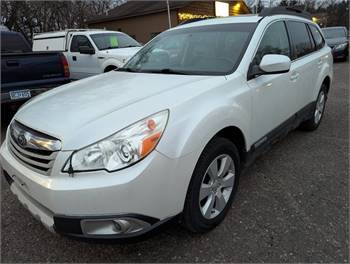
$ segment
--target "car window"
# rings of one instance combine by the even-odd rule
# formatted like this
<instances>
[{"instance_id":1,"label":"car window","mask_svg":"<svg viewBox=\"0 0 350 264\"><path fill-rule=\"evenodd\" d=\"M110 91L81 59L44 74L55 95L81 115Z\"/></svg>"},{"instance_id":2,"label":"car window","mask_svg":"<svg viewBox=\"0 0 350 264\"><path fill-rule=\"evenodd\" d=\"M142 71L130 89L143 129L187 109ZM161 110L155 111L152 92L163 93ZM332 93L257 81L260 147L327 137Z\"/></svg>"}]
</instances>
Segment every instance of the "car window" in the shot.
<instances>
[{"instance_id":1,"label":"car window","mask_svg":"<svg viewBox=\"0 0 350 264\"><path fill-rule=\"evenodd\" d=\"M289 40L284 22L280 21L281 22L276 22L269 26L264 35L261 41L258 49L254 59L254 64L259 65L264 55L271 54L277 54L284 55L289 57L291 56Z\"/></svg>"},{"instance_id":2,"label":"car window","mask_svg":"<svg viewBox=\"0 0 350 264\"><path fill-rule=\"evenodd\" d=\"M71 45L70 51L73 52L79 52L79 47L86 46L93 48L89 40L86 36L80 35L75 35L72 40Z\"/></svg>"},{"instance_id":3,"label":"car window","mask_svg":"<svg viewBox=\"0 0 350 264\"><path fill-rule=\"evenodd\" d=\"M123 68L132 71L150 73L166 73L170 71L184 74L195 75L223 75L233 72L238 65L245 51L251 36L255 29L256 23L239 23L235 24L214 25L175 29L160 34L149 43L130 60Z\"/></svg>"},{"instance_id":4,"label":"car window","mask_svg":"<svg viewBox=\"0 0 350 264\"><path fill-rule=\"evenodd\" d=\"M288 24L288 28L292 41L294 52L293 60L304 56L314 51L314 47L305 23L301 22L290 21L286 24Z\"/></svg>"},{"instance_id":5,"label":"car window","mask_svg":"<svg viewBox=\"0 0 350 264\"><path fill-rule=\"evenodd\" d=\"M309 25L309 26L311 32L316 45L316 48L319 49L323 48L323 47L325 43L325 42L320 32L317 27L313 25Z\"/></svg>"},{"instance_id":6,"label":"car window","mask_svg":"<svg viewBox=\"0 0 350 264\"><path fill-rule=\"evenodd\" d=\"M140 47L140 44L135 40L127 35L119 33L100 33L98 34L91 34L90 36L95 44L99 50L104 50L121 48L136 47Z\"/></svg>"},{"instance_id":7,"label":"car window","mask_svg":"<svg viewBox=\"0 0 350 264\"><path fill-rule=\"evenodd\" d=\"M1 52L4 53L15 53L30 52L32 51L30 47L26 41L21 35L15 33L11 33L3 32L5 33L1 33L1 38L0 36L1 42Z\"/></svg>"},{"instance_id":8,"label":"car window","mask_svg":"<svg viewBox=\"0 0 350 264\"><path fill-rule=\"evenodd\" d=\"M339 38L346 38L347 36L347 30L344 28L324 28L322 29L326 39Z\"/></svg>"}]
</instances>

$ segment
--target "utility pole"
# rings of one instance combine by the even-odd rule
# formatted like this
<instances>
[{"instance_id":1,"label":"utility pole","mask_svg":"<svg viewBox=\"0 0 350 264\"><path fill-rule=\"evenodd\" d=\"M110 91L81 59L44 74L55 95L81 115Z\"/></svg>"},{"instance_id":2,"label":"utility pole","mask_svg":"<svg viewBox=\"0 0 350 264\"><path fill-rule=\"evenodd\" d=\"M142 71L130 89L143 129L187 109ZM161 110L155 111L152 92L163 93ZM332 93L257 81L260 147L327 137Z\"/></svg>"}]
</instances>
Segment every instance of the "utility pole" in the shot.
<instances>
[{"instance_id":1,"label":"utility pole","mask_svg":"<svg viewBox=\"0 0 350 264\"><path fill-rule=\"evenodd\" d=\"M171 23L170 8L169 4L169 0L166 1L167 5L168 19L169 28L173 27L172 26Z\"/></svg>"},{"instance_id":2,"label":"utility pole","mask_svg":"<svg viewBox=\"0 0 350 264\"><path fill-rule=\"evenodd\" d=\"M254 13L257 14L258 13L259 1L260 0L255 0L254 7Z\"/></svg>"}]
</instances>

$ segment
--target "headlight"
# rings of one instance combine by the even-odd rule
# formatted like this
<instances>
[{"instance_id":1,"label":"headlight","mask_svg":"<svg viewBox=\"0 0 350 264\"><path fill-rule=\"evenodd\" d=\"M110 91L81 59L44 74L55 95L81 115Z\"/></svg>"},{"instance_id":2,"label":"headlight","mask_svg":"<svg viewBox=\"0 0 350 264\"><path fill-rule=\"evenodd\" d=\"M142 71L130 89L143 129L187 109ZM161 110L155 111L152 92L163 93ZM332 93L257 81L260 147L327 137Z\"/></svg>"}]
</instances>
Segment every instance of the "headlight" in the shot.
<instances>
[{"instance_id":1,"label":"headlight","mask_svg":"<svg viewBox=\"0 0 350 264\"><path fill-rule=\"evenodd\" d=\"M169 112L166 110L148 117L94 144L74 152L73 153L65 164L63 171L69 173L85 171L100 170L106 170L110 172L118 170L129 166L141 160L154 150L160 139L163 133L167 123Z\"/></svg>"},{"instance_id":2,"label":"headlight","mask_svg":"<svg viewBox=\"0 0 350 264\"><path fill-rule=\"evenodd\" d=\"M348 43L345 43L337 45L333 48L337 50L343 49L347 47Z\"/></svg>"}]
</instances>

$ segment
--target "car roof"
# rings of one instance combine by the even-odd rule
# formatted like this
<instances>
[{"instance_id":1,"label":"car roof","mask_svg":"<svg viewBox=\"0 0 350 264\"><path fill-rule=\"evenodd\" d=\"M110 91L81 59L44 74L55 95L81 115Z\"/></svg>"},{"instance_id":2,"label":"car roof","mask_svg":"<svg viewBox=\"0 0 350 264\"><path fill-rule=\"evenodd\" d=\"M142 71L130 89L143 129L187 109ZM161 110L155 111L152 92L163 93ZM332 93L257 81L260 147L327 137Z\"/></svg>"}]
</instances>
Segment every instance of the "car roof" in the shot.
<instances>
[{"instance_id":1,"label":"car roof","mask_svg":"<svg viewBox=\"0 0 350 264\"><path fill-rule=\"evenodd\" d=\"M325 27L321 29L346 29L346 27L342 26L336 26L334 27Z\"/></svg>"},{"instance_id":2,"label":"car roof","mask_svg":"<svg viewBox=\"0 0 350 264\"><path fill-rule=\"evenodd\" d=\"M308 19L298 16L281 14L280 16L279 14L268 16L260 16L256 14L252 15L248 15L244 15L232 16L221 18L210 18L185 24L184 25L180 25L169 30L175 30L181 28L188 28L201 26L216 25L224 24L237 23L257 23L264 19L268 19L270 21L278 20L282 19L291 20L296 20L307 23L315 24L314 22Z\"/></svg>"},{"instance_id":3,"label":"car roof","mask_svg":"<svg viewBox=\"0 0 350 264\"><path fill-rule=\"evenodd\" d=\"M13 31L0 31L1 34L4 35L23 35L19 32Z\"/></svg>"},{"instance_id":4,"label":"car roof","mask_svg":"<svg viewBox=\"0 0 350 264\"><path fill-rule=\"evenodd\" d=\"M36 33L33 38L34 40L37 39L41 39L57 37L65 37L67 33L67 32L74 33L91 34L110 33L116 33L125 34L125 33L117 31L109 31L101 29L92 30L86 29L66 29L68 30L61 31L57 31L41 33Z\"/></svg>"},{"instance_id":5,"label":"car roof","mask_svg":"<svg viewBox=\"0 0 350 264\"><path fill-rule=\"evenodd\" d=\"M232 16L220 18L211 18L205 19L198 21L189 23L182 25L180 25L169 30L174 30L180 28L188 28L200 26L215 25L225 24L236 23L256 23L262 19L263 18L257 15L240 15L238 16Z\"/></svg>"}]
</instances>

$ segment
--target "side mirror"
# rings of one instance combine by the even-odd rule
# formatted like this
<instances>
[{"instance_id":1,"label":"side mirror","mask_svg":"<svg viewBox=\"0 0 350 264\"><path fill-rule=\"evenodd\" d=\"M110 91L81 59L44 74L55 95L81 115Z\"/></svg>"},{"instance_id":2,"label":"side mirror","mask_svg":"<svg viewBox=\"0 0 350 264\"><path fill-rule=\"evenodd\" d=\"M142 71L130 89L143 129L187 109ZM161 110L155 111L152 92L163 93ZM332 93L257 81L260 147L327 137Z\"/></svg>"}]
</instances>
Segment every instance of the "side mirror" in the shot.
<instances>
[{"instance_id":1,"label":"side mirror","mask_svg":"<svg viewBox=\"0 0 350 264\"><path fill-rule=\"evenodd\" d=\"M291 62L290 58L284 55L278 55L268 54L270 55L265 55L262 59L260 63L260 65L251 65L249 72L248 78L249 80L261 75L280 74L289 72L291 66Z\"/></svg>"},{"instance_id":2,"label":"side mirror","mask_svg":"<svg viewBox=\"0 0 350 264\"><path fill-rule=\"evenodd\" d=\"M80 46L79 48L79 52L82 54L91 54L89 55L95 54L95 49L91 47L85 46Z\"/></svg>"}]
</instances>

